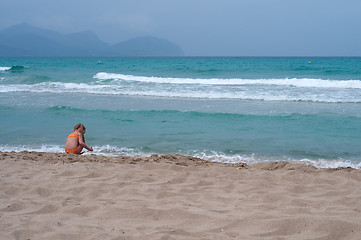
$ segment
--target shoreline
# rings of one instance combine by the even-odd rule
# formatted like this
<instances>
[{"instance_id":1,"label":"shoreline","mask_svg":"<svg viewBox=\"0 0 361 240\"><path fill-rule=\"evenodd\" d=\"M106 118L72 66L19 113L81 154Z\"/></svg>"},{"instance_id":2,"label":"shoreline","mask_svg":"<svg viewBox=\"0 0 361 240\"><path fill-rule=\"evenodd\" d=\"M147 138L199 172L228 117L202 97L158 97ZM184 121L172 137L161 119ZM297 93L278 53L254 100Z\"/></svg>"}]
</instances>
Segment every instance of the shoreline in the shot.
<instances>
[{"instance_id":1,"label":"shoreline","mask_svg":"<svg viewBox=\"0 0 361 240\"><path fill-rule=\"evenodd\" d=\"M160 162L164 161L170 163L172 162L166 160L176 160L183 161L183 164L189 164L192 162L198 165L202 164L206 165L213 164L217 165L218 164L230 167L245 168L245 169L256 168L266 170L286 169L291 170L314 171L361 171L361 169L349 166L325 167L315 167L316 161L286 161L281 160L277 161L265 161L252 163L242 162L237 163L209 160L198 157L188 155L176 154L153 154L149 156L133 156L119 155L113 156L109 155L95 154L88 152L85 154L81 155L52 152L30 151L25 150L23 151L0 151L0 160L9 156L13 158L16 156L20 156L23 158L28 155L30 159L34 161L39 161L52 158L52 163L56 163L56 159L61 159L62 163L85 162L117 163L121 163L125 164L130 162L132 163L155 162ZM36 156L42 157L39 160ZM175 164L179 164L176 161Z\"/></svg>"},{"instance_id":2,"label":"shoreline","mask_svg":"<svg viewBox=\"0 0 361 240\"><path fill-rule=\"evenodd\" d=\"M0 152L0 239L7 239L145 239L278 239L345 239L358 240L361 235L361 170L348 168L336 169L318 169L314 167L284 162L272 162L249 165L216 163L192 157L177 155L154 155L148 158L126 157L108 157L93 155L73 155L61 153L22 152L18 153Z\"/></svg>"}]
</instances>

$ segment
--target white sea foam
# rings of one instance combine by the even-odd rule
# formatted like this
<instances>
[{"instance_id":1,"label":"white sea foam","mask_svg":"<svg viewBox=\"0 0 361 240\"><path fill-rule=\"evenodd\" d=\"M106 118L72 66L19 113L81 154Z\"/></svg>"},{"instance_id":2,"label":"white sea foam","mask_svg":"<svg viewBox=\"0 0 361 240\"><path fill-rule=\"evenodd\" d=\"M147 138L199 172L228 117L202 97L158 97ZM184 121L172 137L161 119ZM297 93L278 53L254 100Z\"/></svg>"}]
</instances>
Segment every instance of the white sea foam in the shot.
<instances>
[{"instance_id":1,"label":"white sea foam","mask_svg":"<svg viewBox=\"0 0 361 240\"><path fill-rule=\"evenodd\" d=\"M55 93L86 93L101 94L105 94L109 93L111 86L107 85L91 85L83 83L72 83L50 82L41 82L43 83L31 84L32 85L24 84L16 84L0 85L0 92L4 93L9 92L27 92L42 93L46 92Z\"/></svg>"},{"instance_id":2,"label":"white sea foam","mask_svg":"<svg viewBox=\"0 0 361 240\"><path fill-rule=\"evenodd\" d=\"M6 71L11 69L11 67L0 67L0 71Z\"/></svg>"},{"instance_id":3,"label":"white sea foam","mask_svg":"<svg viewBox=\"0 0 361 240\"><path fill-rule=\"evenodd\" d=\"M138 157L142 156L147 157L151 155L152 154L147 154L142 152L141 150L137 149L128 148L124 147L118 147L109 145L105 145L103 146L95 146L93 147L94 151L91 153L93 154L109 156L117 156L121 155L123 156Z\"/></svg>"},{"instance_id":4,"label":"white sea foam","mask_svg":"<svg viewBox=\"0 0 361 240\"><path fill-rule=\"evenodd\" d=\"M93 153L85 150L84 153L85 155L90 154L102 155L107 156L119 156L119 155L135 157L140 156L150 156L150 154L145 154L139 150L129 148L112 146L108 145L102 146L93 146L94 149ZM64 153L64 146L56 145L49 145L51 144L45 145L19 145L15 146L13 145L0 145L0 152L20 152L24 151L35 152L58 153Z\"/></svg>"},{"instance_id":5,"label":"white sea foam","mask_svg":"<svg viewBox=\"0 0 361 240\"><path fill-rule=\"evenodd\" d=\"M296 79L298 78L272 79L242 79L236 78L228 79L212 78L208 79L192 78L185 78L155 77L137 76L120 74L100 72L93 77L100 80L115 80L134 81L151 83L184 84L191 84L214 85L266 85L289 86L299 87L316 88L348 88L361 89L361 80L329 80L306 78Z\"/></svg>"},{"instance_id":6,"label":"white sea foam","mask_svg":"<svg viewBox=\"0 0 361 240\"><path fill-rule=\"evenodd\" d=\"M300 160L300 162L314 166L318 168L338 168L340 167L345 168L349 167L357 169L361 169L361 162L357 162L353 161L339 159L337 160L326 160L322 159L316 160L302 159L304 160Z\"/></svg>"},{"instance_id":7,"label":"white sea foam","mask_svg":"<svg viewBox=\"0 0 361 240\"><path fill-rule=\"evenodd\" d=\"M235 164L240 163L253 164L262 162L277 161L300 162L309 165L314 166L321 169L328 168L338 168L340 167L345 168L350 167L356 169L361 169L361 162L346 160L339 159L335 160L327 160L323 159L313 160L308 159L296 160L291 159L287 158L273 158L258 156L254 154L248 155L227 155L220 153L215 152L207 153L202 152L202 153L193 154L195 155L193 156L203 159L214 162L229 163Z\"/></svg>"},{"instance_id":8,"label":"white sea foam","mask_svg":"<svg viewBox=\"0 0 361 240\"><path fill-rule=\"evenodd\" d=\"M230 163L235 164L240 163L253 164L262 162L279 161L300 162L305 164L314 166L317 168L329 168L350 167L356 169L361 169L361 162L345 160L327 160L323 159L315 160L304 159L300 160L295 160L283 158L282 159L265 157L254 154L246 155L227 155L215 152L199 152L195 151L187 155L189 155L213 162ZM154 153L145 153L140 149L136 149L106 145L103 146L93 146L94 150L93 152L85 151L84 155L93 154L107 156L119 156L142 157L148 157ZM23 152L21 151L37 152L60 153L64 153L64 149L63 146L57 145L41 145L37 146L25 145L16 146L4 145L0 145L0 152Z\"/></svg>"},{"instance_id":9,"label":"white sea foam","mask_svg":"<svg viewBox=\"0 0 361 240\"><path fill-rule=\"evenodd\" d=\"M56 145L40 145L36 146L26 145L19 145L15 146L9 145L0 145L0 151L3 152L20 152L24 151L35 152L44 152L55 153L64 152L64 148L62 146Z\"/></svg>"},{"instance_id":10,"label":"white sea foam","mask_svg":"<svg viewBox=\"0 0 361 240\"><path fill-rule=\"evenodd\" d=\"M286 101L290 102L299 101L315 102L336 103L361 103L361 95L359 89L361 86L361 81L357 80L344 81L313 79L204 79L174 78L164 78L138 77L129 75L98 73L95 77L98 81L87 83L44 82L33 84L0 84L0 93L17 92L44 93L70 93L108 95L135 96L144 96L174 98L209 99L228 99L245 100L268 101Z\"/></svg>"},{"instance_id":11,"label":"white sea foam","mask_svg":"<svg viewBox=\"0 0 361 240\"><path fill-rule=\"evenodd\" d=\"M70 83L49 82L43 83L29 85L25 84L9 85L0 85L0 93L19 92L42 93L78 93L108 95L139 96L161 97L174 98L208 99L226 99L247 100L270 101L305 101L314 102L337 103L361 103L361 96L357 93L350 94L350 93L337 95L337 93L333 92L328 94L324 92L314 93L310 91L299 91L293 92L282 90L282 89L277 92L269 91L266 89L249 89L237 91L237 90L222 89L190 88L154 88L134 86L126 87L119 85L93 85L82 83Z\"/></svg>"}]
</instances>

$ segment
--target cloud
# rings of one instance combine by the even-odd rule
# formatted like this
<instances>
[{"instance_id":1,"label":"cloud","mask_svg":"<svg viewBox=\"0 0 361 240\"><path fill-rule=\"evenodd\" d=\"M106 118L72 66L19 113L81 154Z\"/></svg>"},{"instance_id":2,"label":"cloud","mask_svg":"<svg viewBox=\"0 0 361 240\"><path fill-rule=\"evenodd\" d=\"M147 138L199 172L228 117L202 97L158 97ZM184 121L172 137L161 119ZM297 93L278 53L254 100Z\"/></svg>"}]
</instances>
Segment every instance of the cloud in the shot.
<instances>
[{"instance_id":1,"label":"cloud","mask_svg":"<svg viewBox=\"0 0 361 240\"><path fill-rule=\"evenodd\" d=\"M152 20L148 15L138 12L137 13L121 14L111 13L113 14L105 14L95 17L94 21L94 25L95 24L99 26L105 25L103 26L117 26L121 29L123 29L129 31L142 33L146 32L150 32L155 29L157 25Z\"/></svg>"},{"instance_id":2,"label":"cloud","mask_svg":"<svg viewBox=\"0 0 361 240\"><path fill-rule=\"evenodd\" d=\"M279 0L225 0L221 1L193 0L174 1L166 0L109 0L105 1L85 0L72 1L68 0L57 1L53 0L2 0L0 11L0 30L15 24L25 22L39 27L51 29L66 33L89 30L96 32L102 40L112 43L126 40L132 37L148 35L165 38L181 45L188 54L195 55L308 55L313 53L324 55L361 55L360 43L361 33L356 30L361 19L359 12L361 1L357 0L340 1L334 0L305 0L301 1Z\"/></svg>"}]
</instances>

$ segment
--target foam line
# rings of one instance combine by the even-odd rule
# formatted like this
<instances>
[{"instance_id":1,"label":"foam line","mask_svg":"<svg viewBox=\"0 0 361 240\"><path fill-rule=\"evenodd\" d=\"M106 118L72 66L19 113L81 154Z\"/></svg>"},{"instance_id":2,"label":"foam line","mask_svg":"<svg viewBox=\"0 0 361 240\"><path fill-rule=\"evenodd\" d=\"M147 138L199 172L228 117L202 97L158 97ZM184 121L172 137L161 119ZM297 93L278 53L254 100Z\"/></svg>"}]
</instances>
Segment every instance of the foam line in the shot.
<instances>
[{"instance_id":1,"label":"foam line","mask_svg":"<svg viewBox=\"0 0 361 240\"><path fill-rule=\"evenodd\" d=\"M192 153L187 155L189 155L213 162L232 163L234 164L239 163L255 164L256 163L271 161L279 161L300 162L305 164L314 166L318 168L327 168L350 167L356 169L361 169L361 162L358 162L346 160L328 160L322 159L316 160L304 159L300 160L292 159L271 159L253 154L249 155L227 155L220 153L214 152L210 153L198 152ZM122 155L126 156L137 157L141 156L148 157L152 154L150 153L145 153L140 150L121 147L121 148L115 146L106 145L102 146L94 146L94 152L85 151L85 154L92 154L110 156L118 156ZM57 145L50 145L28 146L24 145L18 146L0 145L0 152L14 152L29 151L38 152L61 153L65 152L63 146Z\"/></svg>"},{"instance_id":2,"label":"foam line","mask_svg":"<svg viewBox=\"0 0 361 240\"><path fill-rule=\"evenodd\" d=\"M93 76L95 79L104 80L115 80L134 81L150 83L175 84L192 84L215 85L266 85L289 86L299 87L318 88L348 88L361 89L361 80L328 80L308 78L302 78L300 79L296 78L274 79L244 79L236 78L226 79L212 78L208 79L194 78L182 78L160 77L155 77L137 76L120 74L100 72Z\"/></svg>"}]
</instances>

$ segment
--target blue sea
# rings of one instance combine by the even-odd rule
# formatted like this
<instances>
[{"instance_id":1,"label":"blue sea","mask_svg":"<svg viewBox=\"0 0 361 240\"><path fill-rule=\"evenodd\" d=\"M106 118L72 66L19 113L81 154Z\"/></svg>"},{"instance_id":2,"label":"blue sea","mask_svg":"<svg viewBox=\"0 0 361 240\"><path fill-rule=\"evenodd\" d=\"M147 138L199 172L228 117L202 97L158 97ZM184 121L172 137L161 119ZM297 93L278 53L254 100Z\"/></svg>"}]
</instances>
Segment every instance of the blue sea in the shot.
<instances>
[{"instance_id":1,"label":"blue sea","mask_svg":"<svg viewBox=\"0 0 361 240\"><path fill-rule=\"evenodd\" d=\"M108 155L147 156L154 154L181 154L199 157L211 161L238 163L244 162L249 164L266 161L282 161L301 162L319 167L348 167L361 168L361 58L343 58L233 57L183 57L179 58L0 58L0 151L23 151L62 152L67 137L76 123L81 122L88 128L85 137L88 145L93 146L95 154Z\"/></svg>"}]
</instances>

